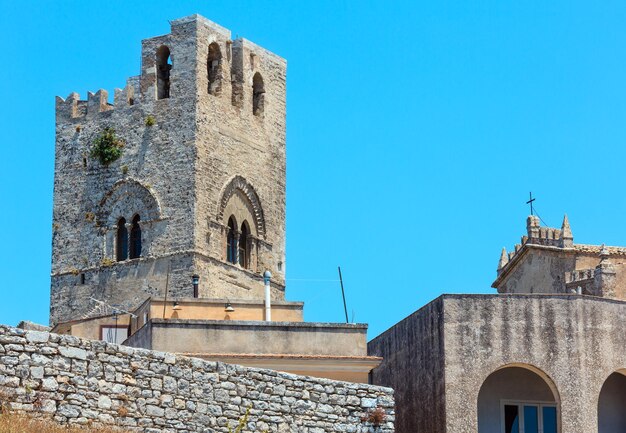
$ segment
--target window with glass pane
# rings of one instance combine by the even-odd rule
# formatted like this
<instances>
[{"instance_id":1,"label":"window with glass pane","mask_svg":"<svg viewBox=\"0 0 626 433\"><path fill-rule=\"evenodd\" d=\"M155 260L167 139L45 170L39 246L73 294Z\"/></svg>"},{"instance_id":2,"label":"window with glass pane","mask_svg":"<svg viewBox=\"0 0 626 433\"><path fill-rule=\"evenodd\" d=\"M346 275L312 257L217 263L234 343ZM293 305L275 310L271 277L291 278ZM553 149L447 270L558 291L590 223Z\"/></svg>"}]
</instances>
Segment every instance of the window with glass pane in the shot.
<instances>
[{"instance_id":1,"label":"window with glass pane","mask_svg":"<svg viewBox=\"0 0 626 433\"><path fill-rule=\"evenodd\" d=\"M505 405L504 409L505 425L505 433L520 433L519 426L519 409L517 405Z\"/></svg>"},{"instance_id":2,"label":"window with glass pane","mask_svg":"<svg viewBox=\"0 0 626 433\"><path fill-rule=\"evenodd\" d=\"M557 433L557 415L556 408L550 404L517 402L508 402L503 407L503 433Z\"/></svg>"},{"instance_id":3,"label":"window with glass pane","mask_svg":"<svg viewBox=\"0 0 626 433\"><path fill-rule=\"evenodd\" d=\"M524 433L539 433L539 416L538 407L533 405L534 406L529 406L525 405L523 411L524 409Z\"/></svg>"},{"instance_id":4,"label":"window with glass pane","mask_svg":"<svg viewBox=\"0 0 626 433\"><path fill-rule=\"evenodd\" d=\"M557 433L557 418L556 407L543 406L543 433Z\"/></svg>"}]
</instances>

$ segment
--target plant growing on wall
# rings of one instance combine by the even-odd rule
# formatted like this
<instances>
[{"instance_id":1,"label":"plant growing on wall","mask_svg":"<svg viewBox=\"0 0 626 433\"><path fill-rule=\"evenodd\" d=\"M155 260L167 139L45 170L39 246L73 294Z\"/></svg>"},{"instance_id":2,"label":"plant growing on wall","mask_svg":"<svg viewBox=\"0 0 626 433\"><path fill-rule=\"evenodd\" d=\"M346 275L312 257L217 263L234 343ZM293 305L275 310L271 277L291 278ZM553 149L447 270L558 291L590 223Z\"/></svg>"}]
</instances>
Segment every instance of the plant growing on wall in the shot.
<instances>
[{"instance_id":1,"label":"plant growing on wall","mask_svg":"<svg viewBox=\"0 0 626 433\"><path fill-rule=\"evenodd\" d=\"M384 409L380 407L376 407L375 409L369 411L367 415L362 418L363 423L368 423L374 427L378 427L382 425L385 421L387 415Z\"/></svg>"},{"instance_id":2,"label":"plant growing on wall","mask_svg":"<svg viewBox=\"0 0 626 433\"><path fill-rule=\"evenodd\" d=\"M93 141L90 153L91 157L96 158L104 165L106 166L120 158L123 152L124 143L117 137L114 129L110 127L106 127Z\"/></svg>"}]
</instances>

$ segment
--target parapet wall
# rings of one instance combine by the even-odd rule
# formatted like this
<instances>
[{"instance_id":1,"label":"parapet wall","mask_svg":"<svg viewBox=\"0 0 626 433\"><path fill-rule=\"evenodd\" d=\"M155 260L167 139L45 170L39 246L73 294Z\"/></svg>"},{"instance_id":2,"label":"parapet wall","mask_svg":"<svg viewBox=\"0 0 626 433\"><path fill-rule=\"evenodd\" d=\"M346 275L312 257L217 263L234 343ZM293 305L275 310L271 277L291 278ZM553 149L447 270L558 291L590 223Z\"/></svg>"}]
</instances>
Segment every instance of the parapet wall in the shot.
<instances>
[{"instance_id":1,"label":"parapet wall","mask_svg":"<svg viewBox=\"0 0 626 433\"><path fill-rule=\"evenodd\" d=\"M44 332L0 326L0 394L12 410L51 416L58 422L73 424L95 423L119 426L127 431L158 432L228 432L228 426L234 426L249 407L250 415L245 431L296 432L320 433L327 432L393 432L394 408L393 391L388 388L328 380L188 358L167 353L150 351ZM379 407L388 414L382 426L374 427L367 419L369 413Z\"/></svg>"}]
</instances>

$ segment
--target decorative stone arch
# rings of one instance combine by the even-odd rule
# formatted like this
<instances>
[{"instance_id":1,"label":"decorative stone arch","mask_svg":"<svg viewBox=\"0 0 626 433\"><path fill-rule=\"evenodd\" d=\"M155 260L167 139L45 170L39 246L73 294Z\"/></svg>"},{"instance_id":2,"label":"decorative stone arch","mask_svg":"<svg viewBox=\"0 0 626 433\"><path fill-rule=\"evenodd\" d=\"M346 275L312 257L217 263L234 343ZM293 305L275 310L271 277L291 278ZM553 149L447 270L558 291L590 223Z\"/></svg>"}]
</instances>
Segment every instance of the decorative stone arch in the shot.
<instances>
[{"instance_id":1,"label":"decorative stone arch","mask_svg":"<svg viewBox=\"0 0 626 433\"><path fill-rule=\"evenodd\" d=\"M236 176L224 187L217 213L217 221L221 224L226 224L231 214L225 215L226 210L232 199L236 196L246 205L250 213L250 221L247 222L252 225L251 230L252 234L264 239L266 236L266 231L264 215L258 195L250 183L244 178L240 176ZM248 220L245 215L234 215L238 224L242 224L244 220Z\"/></svg>"},{"instance_id":2,"label":"decorative stone arch","mask_svg":"<svg viewBox=\"0 0 626 433\"><path fill-rule=\"evenodd\" d=\"M495 412L493 405L495 401L509 400L514 401L547 403L556 407L556 431L561 433L561 398L557 386L550 376L538 367L525 363L510 363L501 366L483 376L480 387L476 395L477 419L478 433L501 432L500 428L495 428L500 424L494 425L494 420L487 418L496 414L501 415L499 402ZM513 382L506 374L517 376L518 382ZM498 394L498 390L505 390L503 394ZM523 389L515 391L517 386ZM528 377L520 377L525 375Z\"/></svg>"},{"instance_id":3,"label":"decorative stone arch","mask_svg":"<svg viewBox=\"0 0 626 433\"><path fill-rule=\"evenodd\" d=\"M150 192L148 188L135 179L130 178L116 182L113 186L110 191L105 194L99 205L98 220L108 226L114 226L120 217L124 217L130 222L136 214L140 216L142 222L148 222L161 219L161 207L157 198Z\"/></svg>"},{"instance_id":4,"label":"decorative stone arch","mask_svg":"<svg viewBox=\"0 0 626 433\"><path fill-rule=\"evenodd\" d=\"M626 431L626 412L625 408L626 402L626 367L612 371L603 381L597 394L598 398L597 408L598 424L598 433L621 433Z\"/></svg>"},{"instance_id":5,"label":"decorative stone arch","mask_svg":"<svg viewBox=\"0 0 626 433\"><path fill-rule=\"evenodd\" d=\"M129 178L116 182L113 186L104 196L100 202L98 210L98 219L104 238L104 251L105 257L114 258L118 261L123 261L129 259L136 259L150 255L151 243L159 229L155 230L162 220L161 207L157 198L146 187L136 180ZM124 228L119 226L120 221L124 222Z\"/></svg>"}]
</instances>

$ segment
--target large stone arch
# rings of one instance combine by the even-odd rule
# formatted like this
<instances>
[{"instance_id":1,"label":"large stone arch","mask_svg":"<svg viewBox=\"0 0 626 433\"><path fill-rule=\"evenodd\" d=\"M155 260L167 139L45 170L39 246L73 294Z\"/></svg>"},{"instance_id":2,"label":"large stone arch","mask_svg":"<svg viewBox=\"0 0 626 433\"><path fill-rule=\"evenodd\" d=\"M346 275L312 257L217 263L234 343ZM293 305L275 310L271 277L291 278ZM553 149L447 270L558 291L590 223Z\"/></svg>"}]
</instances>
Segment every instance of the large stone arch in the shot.
<instances>
[{"instance_id":1,"label":"large stone arch","mask_svg":"<svg viewBox=\"0 0 626 433\"><path fill-rule=\"evenodd\" d=\"M504 429L503 424L506 406L515 406L517 402L521 403L520 410L526 410L526 404L532 409L533 403L541 403L547 406L546 410L554 412L556 428L556 432L561 432L561 397L555 382L542 370L534 365L522 363L510 363L496 369L484 377L477 398L478 433L501 433ZM542 411L543 407L537 406L537 412ZM551 404L555 407L550 409Z\"/></svg>"},{"instance_id":2,"label":"large stone arch","mask_svg":"<svg viewBox=\"0 0 626 433\"><path fill-rule=\"evenodd\" d=\"M150 190L135 179L130 178L116 182L111 189L103 197L99 205L98 219L109 227L114 226L121 217L123 217L130 221L136 214L140 214L142 221L147 222L161 219L161 207L156 196L151 193Z\"/></svg>"},{"instance_id":3,"label":"large stone arch","mask_svg":"<svg viewBox=\"0 0 626 433\"><path fill-rule=\"evenodd\" d=\"M623 433L626 429L626 368L624 369L619 369L611 373L605 380L602 385L598 395L598 433Z\"/></svg>"},{"instance_id":4,"label":"large stone arch","mask_svg":"<svg viewBox=\"0 0 626 433\"><path fill-rule=\"evenodd\" d=\"M224 224L224 219L231 215L225 215L226 209L233 198L240 199L245 206L249 209L252 221L248 222L253 224L256 234L261 238L265 239L266 235L265 219L260 200L257 193L249 182L241 176L235 176L223 189L217 213L217 222ZM243 223L245 218L237 217L239 224Z\"/></svg>"}]
</instances>

